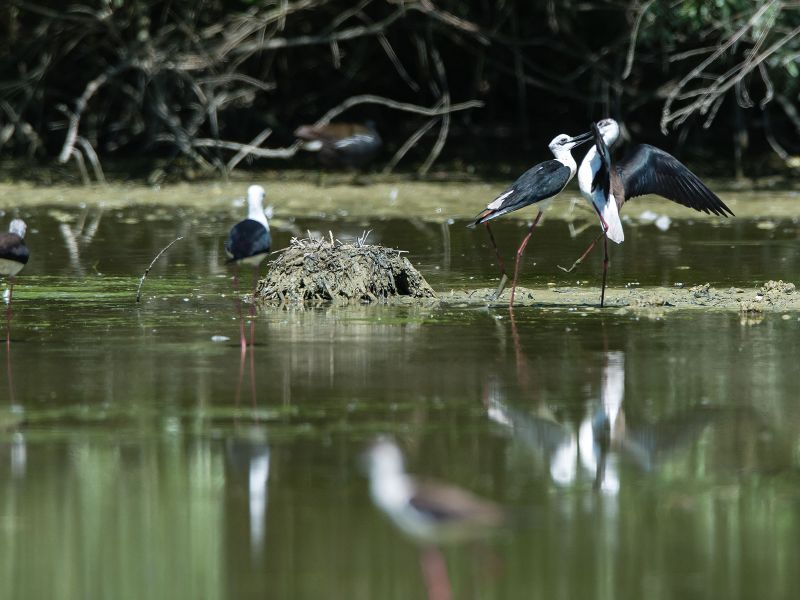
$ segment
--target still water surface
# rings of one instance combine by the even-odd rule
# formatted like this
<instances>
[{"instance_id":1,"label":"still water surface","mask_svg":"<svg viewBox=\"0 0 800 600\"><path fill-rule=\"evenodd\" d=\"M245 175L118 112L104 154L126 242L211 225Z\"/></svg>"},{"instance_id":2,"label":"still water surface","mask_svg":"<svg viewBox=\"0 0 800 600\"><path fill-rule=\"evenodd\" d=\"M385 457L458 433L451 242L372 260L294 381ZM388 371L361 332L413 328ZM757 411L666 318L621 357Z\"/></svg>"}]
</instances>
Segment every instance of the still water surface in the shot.
<instances>
[{"instance_id":1,"label":"still water surface","mask_svg":"<svg viewBox=\"0 0 800 600\"><path fill-rule=\"evenodd\" d=\"M505 309L364 306L300 311L261 310L256 318L256 350L240 361L236 307L222 256L222 239L239 210L35 207L26 212L32 258L15 289L11 352L3 351L0 390L0 598L281 598L402 599L426 597L417 548L372 507L358 456L378 432L394 435L406 453L410 471L452 482L512 508L520 524L482 545L447 548L445 554L456 598L792 598L800 585L800 389L797 315L768 315L760 324L742 324L737 313L674 312L661 319L593 312L517 309L512 320ZM756 285L767 279L800 280L797 221L780 219L767 229L754 221L706 222L701 219L662 232L651 226L629 227L625 244L613 248L610 285ZM334 221L304 218L274 222L275 249L308 230L348 237L371 228L371 241L405 249L436 289L492 285L496 276L484 232L453 225L399 219ZM600 255L569 276L555 267L573 261L595 233L594 228L571 241L564 221L545 222L531 244L523 284L597 284ZM133 303L138 278L157 251L178 235L185 235L156 266L145 283L142 305ZM524 233L524 223L507 222L495 227L507 256Z\"/></svg>"}]
</instances>

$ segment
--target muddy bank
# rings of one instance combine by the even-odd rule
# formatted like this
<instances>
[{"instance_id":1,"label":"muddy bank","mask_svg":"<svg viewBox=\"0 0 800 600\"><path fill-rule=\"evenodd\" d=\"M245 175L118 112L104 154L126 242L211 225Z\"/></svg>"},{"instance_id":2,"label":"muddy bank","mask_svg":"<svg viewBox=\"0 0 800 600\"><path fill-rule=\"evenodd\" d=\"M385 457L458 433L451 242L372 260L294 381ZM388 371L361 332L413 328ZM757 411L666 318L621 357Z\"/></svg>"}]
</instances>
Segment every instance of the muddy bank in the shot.
<instances>
[{"instance_id":1,"label":"muddy bank","mask_svg":"<svg viewBox=\"0 0 800 600\"><path fill-rule=\"evenodd\" d=\"M601 310L615 312L654 311L659 313L686 309L699 310L732 311L751 316L775 312L800 312L800 296L794 284L781 281L770 281L758 288L714 288L707 284L693 287L611 288L606 289L606 307ZM587 311L599 311L600 288L596 287L572 287L516 288L515 307L534 307ZM451 305L504 307L508 305L510 290L505 290L500 299L494 299L494 288L481 288L474 290L451 290L439 293L439 300L444 304Z\"/></svg>"}]
</instances>

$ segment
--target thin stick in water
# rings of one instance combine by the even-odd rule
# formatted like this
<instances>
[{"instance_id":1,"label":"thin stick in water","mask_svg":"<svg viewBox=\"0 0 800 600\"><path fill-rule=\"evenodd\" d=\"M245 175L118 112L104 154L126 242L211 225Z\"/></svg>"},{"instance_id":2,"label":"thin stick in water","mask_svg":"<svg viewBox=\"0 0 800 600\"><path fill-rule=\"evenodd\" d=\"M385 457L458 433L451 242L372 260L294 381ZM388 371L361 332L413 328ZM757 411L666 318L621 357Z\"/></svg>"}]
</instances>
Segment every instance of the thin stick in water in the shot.
<instances>
[{"instance_id":1,"label":"thin stick in water","mask_svg":"<svg viewBox=\"0 0 800 600\"><path fill-rule=\"evenodd\" d=\"M154 265L163 254L175 243L183 239L183 236L179 236L163 248L154 258L150 264L145 271L141 278L137 289L136 302L139 303L141 298L141 290L144 282L147 276Z\"/></svg>"}]
</instances>

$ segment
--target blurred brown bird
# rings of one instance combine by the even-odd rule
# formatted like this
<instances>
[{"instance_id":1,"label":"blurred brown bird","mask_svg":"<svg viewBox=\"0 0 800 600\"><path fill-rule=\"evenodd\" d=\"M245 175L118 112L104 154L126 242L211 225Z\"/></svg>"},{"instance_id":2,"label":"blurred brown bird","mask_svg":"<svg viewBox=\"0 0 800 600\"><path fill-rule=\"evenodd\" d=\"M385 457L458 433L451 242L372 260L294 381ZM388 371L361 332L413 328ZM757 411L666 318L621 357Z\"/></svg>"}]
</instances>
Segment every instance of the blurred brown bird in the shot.
<instances>
[{"instance_id":1,"label":"blurred brown bird","mask_svg":"<svg viewBox=\"0 0 800 600\"><path fill-rule=\"evenodd\" d=\"M294 133L297 138L303 142L301 147L305 150L319 153L320 162L326 167L349 168L359 169L365 167L375 158L382 146L382 140L372 121L365 124L349 123L334 123L323 125L303 125L297 128Z\"/></svg>"}]
</instances>

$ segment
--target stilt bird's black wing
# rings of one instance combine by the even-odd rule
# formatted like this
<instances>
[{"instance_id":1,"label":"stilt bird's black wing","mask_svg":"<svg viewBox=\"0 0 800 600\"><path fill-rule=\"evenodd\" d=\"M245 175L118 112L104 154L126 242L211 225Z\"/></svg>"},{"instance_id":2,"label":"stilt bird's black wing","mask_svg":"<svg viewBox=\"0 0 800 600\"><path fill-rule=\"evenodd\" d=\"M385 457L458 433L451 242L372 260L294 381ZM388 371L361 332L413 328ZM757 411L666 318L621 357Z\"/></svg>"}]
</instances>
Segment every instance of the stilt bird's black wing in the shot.
<instances>
[{"instance_id":1,"label":"stilt bird's black wing","mask_svg":"<svg viewBox=\"0 0 800 600\"><path fill-rule=\"evenodd\" d=\"M723 216L734 215L721 199L708 188L700 179L678 160L668 153L647 144L642 144L634 147L627 156L616 164L613 175L617 180L613 188L621 184L622 190L615 190L615 196L621 191L623 200L648 194L655 194L699 211Z\"/></svg>"},{"instance_id":2,"label":"stilt bird's black wing","mask_svg":"<svg viewBox=\"0 0 800 600\"><path fill-rule=\"evenodd\" d=\"M479 214L470 226L474 226L499 216L525 207L556 195L561 192L572 177L572 171L558 160L552 159L539 164L531 168L522 175L508 188L487 205L486 209Z\"/></svg>"},{"instance_id":3,"label":"stilt bird's black wing","mask_svg":"<svg viewBox=\"0 0 800 600\"><path fill-rule=\"evenodd\" d=\"M0 259L11 260L25 265L29 259L29 251L23 239L18 235L14 233L0 233Z\"/></svg>"},{"instance_id":4,"label":"stilt bird's black wing","mask_svg":"<svg viewBox=\"0 0 800 600\"><path fill-rule=\"evenodd\" d=\"M234 226L231 230L228 237L225 242L224 246L230 262L244 259L256 255L270 252L271 240L268 229L261 223L252 219L245 219Z\"/></svg>"}]
</instances>

